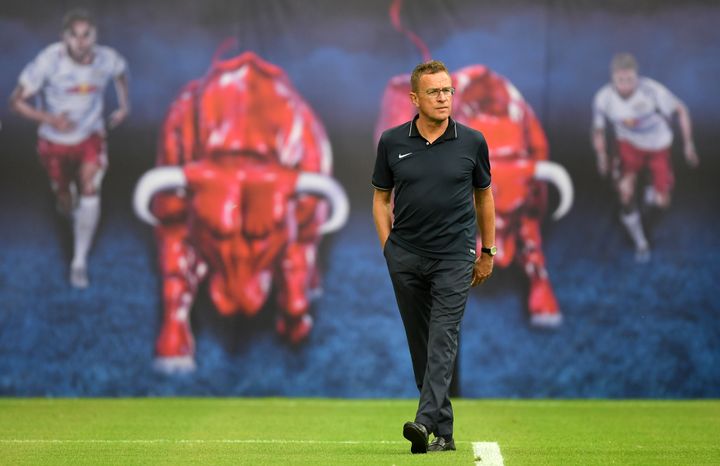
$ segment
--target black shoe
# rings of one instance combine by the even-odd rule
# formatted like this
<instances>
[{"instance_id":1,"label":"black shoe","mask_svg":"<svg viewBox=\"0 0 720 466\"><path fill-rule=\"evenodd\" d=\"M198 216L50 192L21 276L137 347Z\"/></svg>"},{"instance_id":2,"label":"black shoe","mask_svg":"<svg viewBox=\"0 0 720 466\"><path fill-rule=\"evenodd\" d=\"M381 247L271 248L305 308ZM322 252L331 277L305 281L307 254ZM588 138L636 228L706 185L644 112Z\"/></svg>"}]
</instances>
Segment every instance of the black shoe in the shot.
<instances>
[{"instance_id":1,"label":"black shoe","mask_svg":"<svg viewBox=\"0 0 720 466\"><path fill-rule=\"evenodd\" d=\"M430 444L426 450L430 452L447 451L452 451L456 450L454 439L450 439L449 441L446 441L445 438L440 436L435 438Z\"/></svg>"},{"instance_id":2,"label":"black shoe","mask_svg":"<svg viewBox=\"0 0 720 466\"><path fill-rule=\"evenodd\" d=\"M403 429L403 436L411 442L411 453L415 454L420 453L427 453L428 449L428 439L429 435L427 429L423 424L415 422L405 422Z\"/></svg>"}]
</instances>

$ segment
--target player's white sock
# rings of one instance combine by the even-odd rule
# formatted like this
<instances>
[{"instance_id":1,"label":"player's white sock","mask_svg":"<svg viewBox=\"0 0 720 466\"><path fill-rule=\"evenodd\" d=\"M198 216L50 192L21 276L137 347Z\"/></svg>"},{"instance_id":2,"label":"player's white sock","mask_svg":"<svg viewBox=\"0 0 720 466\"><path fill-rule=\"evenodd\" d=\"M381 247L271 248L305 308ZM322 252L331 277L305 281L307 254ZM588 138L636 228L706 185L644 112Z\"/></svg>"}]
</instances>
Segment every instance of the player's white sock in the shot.
<instances>
[{"instance_id":1,"label":"player's white sock","mask_svg":"<svg viewBox=\"0 0 720 466\"><path fill-rule=\"evenodd\" d=\"M621 214L621 219L631 237L635 244L637 250L647 250L649 246L642 226L640 214L638 210L633 210L632 212L625 214L626 213Z\"/></svg>"},{"instance_id":2,"label":"player's white sock","mask_svg":"<svg viewBox=\"0 0 720 466\"><path fill-rule=\"evenodd\" d=\"M81 196L77 207L74 212L73 224L74 232L74 254L72 264L72 268L85 268L86 264L86 260L96 229L100 215L100 199L98 195L92 196Z\"/></svg>"},{"instance_id":3,"label":"player's white sock","mask_svg":"<svg viewBox=\"0 0 720 466\"><path fill-rule=\"evenodd\" d=\"M645 188L644 195L644 201L646 205L651 206L659 206L659 193L655 190L654 186L650 185Z\"/></svg>"}]
</instances>

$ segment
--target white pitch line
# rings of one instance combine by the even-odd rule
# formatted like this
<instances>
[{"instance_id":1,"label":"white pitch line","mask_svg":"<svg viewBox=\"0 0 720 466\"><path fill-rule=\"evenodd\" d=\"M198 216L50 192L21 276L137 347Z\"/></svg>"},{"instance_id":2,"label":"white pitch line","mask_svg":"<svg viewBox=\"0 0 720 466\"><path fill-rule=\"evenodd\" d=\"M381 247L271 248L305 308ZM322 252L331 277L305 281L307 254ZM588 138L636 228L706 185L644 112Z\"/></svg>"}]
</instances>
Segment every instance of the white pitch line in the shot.
<instances>
[{"instance_id":1,"label":"white pitch line","mask_svg":"<svg viewBox=\"0 0 720 466\"><path fill-rule=\"evenodd\" d=\"M377 440L364 441L354 440L310 440L288 439L0 439L0 444L136 444L307 444L346 445L369 444L401 444L405 445L407 441ZM504 466L503 460L498 443L494 442L471 442L476 466ZM455 443L466 443L461 440Z\"/></svg>"},{"instance_id":2,"label":"white pitch line","mask_svg":"<svg viewBox=\"0 0 720 466\"><path fill-rule=\"evenodd\" d=\"M498 443L494 442L473 442L472 444L475 457L475 466L504 466L503 460Z\"/></svg>"},{"instance_id":3,"label":"white pitch line","mask_svg":"<svg viewBox=\"0 0 720 466\"><path fill-rule=\"evenodd\" d=\"M381 440L371 441L345 440L303 440L281 439L0 439L0 444L31 444L35 443L42 444L81 444L85 443L92 444L213 444L317 444L402 444L406 444L406 441L385 441Z\"/></svg>"}]
</instances>

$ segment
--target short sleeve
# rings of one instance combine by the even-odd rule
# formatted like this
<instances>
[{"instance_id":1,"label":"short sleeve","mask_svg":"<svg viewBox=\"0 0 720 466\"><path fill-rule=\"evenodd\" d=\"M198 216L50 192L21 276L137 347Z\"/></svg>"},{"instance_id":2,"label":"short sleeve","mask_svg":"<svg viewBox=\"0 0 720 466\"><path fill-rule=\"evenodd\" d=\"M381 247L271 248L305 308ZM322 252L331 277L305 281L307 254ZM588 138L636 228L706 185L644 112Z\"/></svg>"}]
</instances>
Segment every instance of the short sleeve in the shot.
<instances>
[{"instance_id":1,"label":"short sleeve","mask_svg":"<svg viewBox=\"0 0 720 466\"><path fill-rule=\"evenodd\" d=\"M383 137L381 137L378 143L377 152L374 170L372 177L372 184L376 189L385 190L391 190L394 186L394 178L388 162L387 152Z\"/></svg>"},{"instance_id":2,"label":"short sleeve","mask_svg":"<svg viewBox=\"0 0 720 466\"><path fill-rule=\"evenodd\" d=\"M109 74L114 78L121 76L127 72L127 62L113 47L99 46L103 54L103 58L107 63L106 67Z\"/></svg>"},{"instance_id":3,"label":"short sleeve","mask_svg":"<svg viewBox=\"0 0 720 466\"><path fill-rule=\"evenodd\" d=\"M491 170L489 158L489 149L485 138L481 136L481 138L476 155L476 163L472 174L473 180L473 186L478 189L487 189L491 184Z\"/></svg>"},{"instance_id":4,"label":"short sleeve","mask_svg":"<svg viewBox=\"0 0 720 466\"><path fill-rule=\"evenodd\" d=\"M52 65L51 60L52 51L46 48L32 61L26 65L19 77L18 82L23 88L26 95L35 95L43 86L50 73L50 69Z\"/></svg>"},{"instance_id":5,"label":"short sleeve","mask_svg":"<svg viewBox=\"0 0 720 466\"><path fill-rule=\"evenodd\" d=\"M593 120L592 125L593 129L605 129L605 100L603 97L605 93L601 89L595 96L593 101L592 110L592 115Z\"/></svg>"},{"instance_id":6,"label":"short sleeve","mask_svg":"<svg viewBox=\"0 0 720 466\"><path fill-rule=\"evenodd\" d=\"M127 70L127 63L125 59L120 55L116 54L115 66L114 67L113 75L117 77L121 75L126 74Z\"/></svg>"},{"instance_id":7,"label":"short sleeve","mask_svg":"<svg viewBox=\"0 0 720 466\"><path fill-rule=\"evenodd\" d=\"M652 90L655 95L655 98L658 109L665 117L670 118L677 109L679 104L678 98L665 86L655 81L649 80Z\"/></svg>"}]
</instances>

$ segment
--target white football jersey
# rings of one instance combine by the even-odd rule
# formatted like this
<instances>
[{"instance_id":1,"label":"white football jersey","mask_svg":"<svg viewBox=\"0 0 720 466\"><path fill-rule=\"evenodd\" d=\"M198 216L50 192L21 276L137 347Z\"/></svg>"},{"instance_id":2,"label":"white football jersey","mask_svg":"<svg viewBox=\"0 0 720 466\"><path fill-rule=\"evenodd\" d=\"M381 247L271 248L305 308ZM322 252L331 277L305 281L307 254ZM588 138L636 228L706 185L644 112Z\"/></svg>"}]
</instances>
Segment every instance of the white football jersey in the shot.
<instances>
[{"instance_id":1,"label":"white football jersey","mask_svg":"<svg viewBox=\"0 0 720 466\"><path fill-rule=\"evenodd\" d=\"M85 65L79 64L70 57L64 43L58 42L48 46L31 62L23 70L19 78L19 84L30 94L38 94L45 111L55 114L66 114L75 126L70 132L60 132L47 124L40 124L38 134L43 138L56 143L69 145L79 143L93 133L104 133L103 110L104 93L107 85L110 80L126 72L126 61L114 50L108 47L96 45L94 49L94 57L92 63Z\"/></svg>"},{"instance_id":2,"label":"white football jersey","mask_svg":"<svg viewBox=\"0 0 720 466\"><path fill-rule=\"evenodd\" d=\"M646 150L659 150L671 146L673 135L669 122L672 115L678 108L679 100L663 85L649 78L640 77L636 91L628 99L623 99L617 92L611 84L607 84L596 93L593 105L593 128L598 129L604 129L606 118L613 124L618 140L626 141L638 148Z\"/></svg>"}]
</instances>

